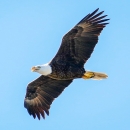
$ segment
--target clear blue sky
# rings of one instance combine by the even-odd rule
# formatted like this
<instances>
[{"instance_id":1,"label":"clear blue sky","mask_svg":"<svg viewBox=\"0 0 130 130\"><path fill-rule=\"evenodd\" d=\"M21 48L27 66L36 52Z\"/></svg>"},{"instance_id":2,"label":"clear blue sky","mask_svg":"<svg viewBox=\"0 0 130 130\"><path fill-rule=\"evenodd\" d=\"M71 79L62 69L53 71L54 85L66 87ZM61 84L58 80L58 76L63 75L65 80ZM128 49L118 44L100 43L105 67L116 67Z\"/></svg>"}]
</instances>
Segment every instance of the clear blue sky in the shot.
<instances>
[{"instance_id":1,"label":"clear blue sky","mask_svg":"<svg viewBox=\"0 0 130 130\"><path fill-rule=\"evenodd\" d=\"M98 0L94 1L82 0L77 1L75 0L55 0L55 2L50 0L46 1L40 0L35 1L33 0L24 1L16 0L0 0L0 63L1 64L0 71L0 98L0 130L55 130L130 130L130 69L130 26L130 1L128 0L120 1L122 0L114 0L104 1ZM43 120L33 119L27 112L23 105L24 98L27 84L39 76L39 74L30 72L30 68L35 65L45 63L51 60L57 51L60 45L62 37L68 31L87 14L95 10L96 8L100 8L100 11L104 10L110 19L110 23L103 31L93 54L85 66L86 69L96 71L108 73L109 79L100 81L90 80L86 81L81 79L75 80L53 103L50 110L50 116Z\"/></svg>"}]
</instances>

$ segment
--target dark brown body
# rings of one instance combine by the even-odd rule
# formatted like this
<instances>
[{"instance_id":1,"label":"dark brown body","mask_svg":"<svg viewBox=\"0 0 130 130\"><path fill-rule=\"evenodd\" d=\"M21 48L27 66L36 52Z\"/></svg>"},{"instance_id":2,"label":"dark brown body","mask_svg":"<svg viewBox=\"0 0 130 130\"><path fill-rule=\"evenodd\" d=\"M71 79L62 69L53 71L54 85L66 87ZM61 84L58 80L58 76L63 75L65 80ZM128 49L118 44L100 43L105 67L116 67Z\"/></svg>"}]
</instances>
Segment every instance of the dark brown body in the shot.
<instances>
[{"instance_id":1,"label":"dark brown body","mask_svg":"<svg viewBox=\"0 0 130 130\"><path fill-rule=\"evenodd\" d=\"M84 75L85 71L83 67L81 65L77 66L75 63L69 62L66 63L65 60L61 60L63 61L57 61L56 63L56 61L50 64L52 68L52 72L49 76L50 78L60 80L68 80L78 78L80 78Z\"/></svg>"}]
</instances>

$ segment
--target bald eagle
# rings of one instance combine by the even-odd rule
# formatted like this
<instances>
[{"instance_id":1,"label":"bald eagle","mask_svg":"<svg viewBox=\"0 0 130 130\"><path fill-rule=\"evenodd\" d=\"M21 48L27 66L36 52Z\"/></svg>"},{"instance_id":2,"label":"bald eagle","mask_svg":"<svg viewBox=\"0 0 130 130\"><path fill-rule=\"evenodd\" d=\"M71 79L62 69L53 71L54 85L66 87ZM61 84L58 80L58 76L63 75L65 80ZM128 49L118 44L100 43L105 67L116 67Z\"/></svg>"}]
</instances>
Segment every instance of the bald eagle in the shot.
<instances>
[{"instance_id":1,"label":"bald eagle","mask_svg":"<svg viewBox=\"0 0 130 130\"><path fill-rule=\"evenodd\" d=\"M40 73L41 75L40 77L28 84L27 88L24 102L24 106L27 110L29 114L36 118L36 117L40 120L41 117L45 118L45 113L49 116L49 112L50 106L55 98L57 98L67 86L71 84L73 80L77 78L90 79L103 79L107 78L107 75L103 73L96 72L90 71L85 71L84 66L86 62L90 57L94 49L94 48L98 41L98 37L103 29L108 23L105 22L109 20L110 19L104 19L107 15L102 16L102 15L104 11L97 13L99 9L96 9L95 11L91 13L86 16L73 28L63 37L61 45L57 53L53 59L49 63L32 67L32 71Z\"/></svg>"}]
</instances>

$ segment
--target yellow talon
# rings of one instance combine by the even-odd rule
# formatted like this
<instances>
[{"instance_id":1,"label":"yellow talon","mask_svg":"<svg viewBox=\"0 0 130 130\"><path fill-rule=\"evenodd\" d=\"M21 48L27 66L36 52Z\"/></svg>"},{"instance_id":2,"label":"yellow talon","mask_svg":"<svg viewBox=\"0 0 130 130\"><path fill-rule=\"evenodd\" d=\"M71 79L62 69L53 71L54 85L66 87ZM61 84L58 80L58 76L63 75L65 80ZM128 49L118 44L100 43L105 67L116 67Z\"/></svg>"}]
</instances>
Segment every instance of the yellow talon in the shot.
<instances>
[{"instance_id":1,"label":"yellow talon","mask_svg":"<svg viewBox=\"0 0 130 130\"><path fill-rule=\"evenodd\" d=\"M92 72L87 72L81 77L84 79L89 79L94 77L96 75Z\"/></svg>"}]
</instances>

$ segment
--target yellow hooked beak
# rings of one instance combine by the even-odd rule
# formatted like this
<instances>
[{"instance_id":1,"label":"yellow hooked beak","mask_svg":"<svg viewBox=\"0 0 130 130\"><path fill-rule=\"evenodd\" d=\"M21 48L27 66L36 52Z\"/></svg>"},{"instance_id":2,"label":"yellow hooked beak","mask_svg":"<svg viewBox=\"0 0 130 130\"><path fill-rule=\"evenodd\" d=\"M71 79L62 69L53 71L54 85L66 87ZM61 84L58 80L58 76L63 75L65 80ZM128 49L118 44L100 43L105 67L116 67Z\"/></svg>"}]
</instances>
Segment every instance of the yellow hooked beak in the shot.
<instances>
[{"instance_id":1,"label":"yellow hooked beak","mask_svg":"<svg viewBox=\"0 0 130 130\"><path fill-rule=\"evenodd\" d=\"M36 69L36 67L32 67L31 70L33 73Z\"/></svg>"}]
</instances>

